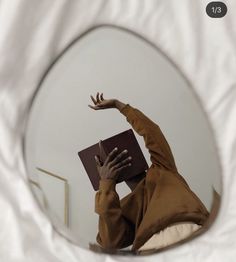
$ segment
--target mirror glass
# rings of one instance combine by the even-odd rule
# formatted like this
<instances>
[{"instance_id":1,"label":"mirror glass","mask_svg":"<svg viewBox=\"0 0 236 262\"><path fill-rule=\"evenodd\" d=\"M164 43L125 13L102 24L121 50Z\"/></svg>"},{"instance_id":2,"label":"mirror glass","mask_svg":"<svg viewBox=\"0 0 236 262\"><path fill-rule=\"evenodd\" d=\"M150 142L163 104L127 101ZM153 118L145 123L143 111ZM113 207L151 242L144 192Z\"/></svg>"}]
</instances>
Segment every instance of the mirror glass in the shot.
<instances>
[{"instance_id":1,"label":"mirror glass","mask_svg":"<svg viewBox=\"0 0 236 262\"><path fill-rule=\"evenodd\" d=\"M169 245L175 241L173 232L178 227L181 232L187 232L185 237L190 235L201 227L211 208L213 200L213 189L221 194L221 180L219 163L212 133L209 123L196 95L176 66L159 50L144 39L129 31L111 26L102 26L91 30L75 41L55 62L42 80L33 101L28 120L24 141L24 151L26 166L33 192L40 204L58 227L66 227L81 247L90 248L90 243L95 244L105 249L132 250L132 245L148 250L161 248L160 232L165 232L165 237L169 239ZM103 161L98 159L97 170L103 179L99 190L94 190L92 183L78 154L77 153L101 141L130 129L132 130L148 167L141 175L137 175L128 181L116 182L116 178L130 167L123 165L130 163L133 168L133 159L121 163L117 157L120 153L114 153ZM91 160L91 166L96 164L95 158ZM129 152L123 154L126 160Z\"/></svg>"}]
</instances>

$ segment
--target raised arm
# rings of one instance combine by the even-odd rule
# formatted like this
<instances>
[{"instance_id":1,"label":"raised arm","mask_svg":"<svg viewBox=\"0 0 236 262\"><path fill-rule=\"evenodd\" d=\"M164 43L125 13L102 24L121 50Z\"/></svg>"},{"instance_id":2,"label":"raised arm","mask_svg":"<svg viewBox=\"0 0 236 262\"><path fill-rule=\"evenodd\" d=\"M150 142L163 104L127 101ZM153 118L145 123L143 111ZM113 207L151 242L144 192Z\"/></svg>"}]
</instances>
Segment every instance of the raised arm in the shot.
<instances>
[{"instance_id":1,"label":"raised arm","mask_svg":"<svg viewBox=\"0 0 236 262\"><path fill-rule=\"evenodd\" d=\"M169 145L162 132L159 126L150 119L139 110L133 107L128 104L125 104L120 101L116 99L104 99L102 93L100 97L98 92L95 99L93 96L90 96L95 106L89 105L89 107L95 110L99 110L103 109L114 108L118 109L123 115L125 115L127 120L131 125L136 132L144 138L145 144L150 154L150 159L154 165L165 168L174 172L178 172L177 169L172 152Z\"/></svg>"},{"instance_id":2,"label":"raised arm","mask_svg":"<svg viewBox=\"0 0 236 262\"><path fill-rule=\"evenodd\" d=\"M110 178L106 180L100 180L99 190L95 196L95 211L99 216L99 221L98 225L99 231L96 237L96 241L104 248L113 249L119 249L127 247L133 243L134 239L135 230L134 225L125 218L122 214L119 197L115 189L116 182Z\"/></svg>"},{"instance_id":3,"label":"raised arm","mask_svg":"<svg viewBox=\"0 0 236 262\"><path fill-rule=\"evenodd\" d=\"M139 135L143 136L146 148L147 148L150 154L150 159L153 164L160 166L173 171L177 173L177 169L171 149L168 143L159 126L150 119L139 110L135 108L128 104L124 104L117 100L116 103L116 107L125 117L126 115L126 120L130 123L133 128Z\"/></svg>"}]
</instances>

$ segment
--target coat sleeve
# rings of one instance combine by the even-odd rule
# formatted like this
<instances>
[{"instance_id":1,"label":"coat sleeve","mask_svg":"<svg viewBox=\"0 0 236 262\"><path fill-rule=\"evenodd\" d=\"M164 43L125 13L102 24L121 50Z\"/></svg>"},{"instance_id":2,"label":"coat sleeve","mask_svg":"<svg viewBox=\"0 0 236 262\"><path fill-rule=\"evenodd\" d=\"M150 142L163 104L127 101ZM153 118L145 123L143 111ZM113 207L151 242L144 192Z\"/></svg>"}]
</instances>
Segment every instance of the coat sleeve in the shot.
<instances>
[{"instance_id":1,"label":"coat sleeve","mask_svg":"<svg viewBox=\"0 0 236 262\"><path fill-rule=\"evenodd\" d=\"M146 148L147 148L150 154L150 159L153 164L167 169L176 172L178 172L172 152L168 143L161 130L159 126L150 119L139 110L127 104L119 111L125 116L126 116L126 120L130 123L133 128L139 135L143 136Z\"/></svg>"},{"instance_id":2,"label":"coat sleeve","mask_svg":"<svg viewBox=\"0 0 236 262\"><path fill-rule=\"evenodd\" d=\"M115 190L116 181L111 179L104 180L99 180L99 189L95 196L95 211L99 216L99 220L98 227L99 231L96 237L96 241L104 248L113 249L119 249L127 247L133 243L135 232L134 225L123 216L120 204L119 196Z\"/></svg>"}]
</instances>

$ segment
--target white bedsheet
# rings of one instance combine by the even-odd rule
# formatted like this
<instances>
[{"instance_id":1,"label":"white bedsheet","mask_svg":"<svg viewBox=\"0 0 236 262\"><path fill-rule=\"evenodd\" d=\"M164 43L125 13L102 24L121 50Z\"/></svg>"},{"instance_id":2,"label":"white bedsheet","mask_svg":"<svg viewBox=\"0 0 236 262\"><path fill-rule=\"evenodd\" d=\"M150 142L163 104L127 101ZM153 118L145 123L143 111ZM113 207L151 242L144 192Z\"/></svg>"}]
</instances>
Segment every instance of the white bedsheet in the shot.
<instances>
[{"instance_id":1,"label":"white bedsheet","mask_svg":"<svg viewBox=\"0 0 236 262\"><path fill-rule=\"evenodd\" d=\"M160 48L179 67L190 82L195 93L199 98L213 128L223 176L223 193L222 206L217 220L207 233L188 243L163 253L144 257L133 257L137 261L204 261L235 261L236 253L236 185L236 64L236 21L235 17L236 1L232 0L225 1L228 7L228 13L223 19L212 19L207 16L205 10L206 5L209 1L185 0L179 1L171 0L41 0L0 0L0 7L0 192L0 206L1 210L0 223L0 262L23 261L63 261L67 262L78 261L111 261L128 261L131 257L101 255L79 247L67 240L54 230L49 220L40 209L29 188L22 152L22 139L31 100L43 75L54 60L73 40L92 27L104 24L115 25L129 29L144 37Z\"/></svg>"}]
</instances>

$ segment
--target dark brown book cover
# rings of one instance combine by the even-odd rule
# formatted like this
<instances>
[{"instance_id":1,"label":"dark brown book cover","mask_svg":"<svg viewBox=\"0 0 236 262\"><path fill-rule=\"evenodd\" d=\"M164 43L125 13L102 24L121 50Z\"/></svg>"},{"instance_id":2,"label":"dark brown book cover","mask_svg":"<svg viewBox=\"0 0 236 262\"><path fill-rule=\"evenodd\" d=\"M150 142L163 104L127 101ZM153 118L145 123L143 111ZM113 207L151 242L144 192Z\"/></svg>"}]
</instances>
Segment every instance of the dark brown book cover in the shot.
<instances>
[{"instance_id":1,"label":"dark brown book cover","mask_svg":"<svg viewBox=\"0 0 236 262\"><path fill-rule=\"evenodd\" d=\"M100 157L103 162L110 151L112 151L116 146L118 149L118 154L127 148L128 152L124 159L129 156L133 157L131 161L132 165L124 169L123 173L117 179L117 183L124 181L133 177L143 172L148 169L148 165L140 147L132 129L127 130L122 132L118 134L101 141L103 151ZM99 190L99 182L100 178L99 174L97 170L95 159L95 155L100 155L99 142L93 145L78 152L78 154L95 191Z\"/></svg>"}]
</instances>

